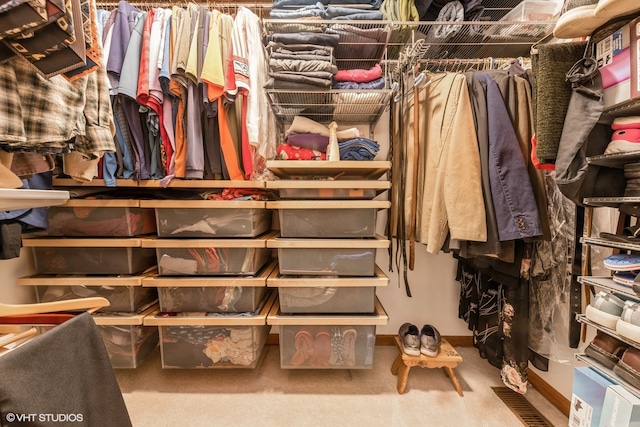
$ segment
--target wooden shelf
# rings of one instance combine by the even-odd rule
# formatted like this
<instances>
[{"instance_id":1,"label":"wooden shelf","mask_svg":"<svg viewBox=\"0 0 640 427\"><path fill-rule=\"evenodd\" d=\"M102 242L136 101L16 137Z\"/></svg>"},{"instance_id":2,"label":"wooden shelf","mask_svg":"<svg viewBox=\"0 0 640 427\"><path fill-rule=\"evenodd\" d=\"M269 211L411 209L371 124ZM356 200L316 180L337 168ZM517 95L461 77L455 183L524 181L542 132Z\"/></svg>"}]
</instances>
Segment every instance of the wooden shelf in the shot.
<instances>
[{"instance_id":1,"label":"wooden shelf","mask_svg":"<svg viewBox=\"0 0 640 427\"><path fill-rule=\"evenodd\" d=\"M271 160L266 162L266 167L279 177L283 178L302 177L336 177L336 180L351 180L355 179L362 180L367 179L374 180L379 178L391 169L391 162L387 161L335 161L279 160Z\"/></svg>"},{"instance_id":2,"label":"wooden shelf","mask_svg":"<svg viewBox=\"0 0 640 427\"><path fill-rule=\"evenodd\" d=\"M355 315L351 314L345 315L332 315L328 314L320 315L309 315L305 314L285 315L281 314L280 309L279 300L276 301L267 317L267 325L347 325L351 326L356 325L387 325L388 321L388 316L384 308L376 296L375 307L375 313L371 315Z\"/></svg>"},{"instance_id":3,"label":"wooden shelf","mask_svg":"<svg viewBox=\"0 0 640 427\"><path fill-rule=\"evenodd\" d=\"M6 211L44 207L59 205L63 204L68 200L70 196L68 191L58 190L13 189L8 189L0 188L0 210Z\"/></svg>"}]
</instances>

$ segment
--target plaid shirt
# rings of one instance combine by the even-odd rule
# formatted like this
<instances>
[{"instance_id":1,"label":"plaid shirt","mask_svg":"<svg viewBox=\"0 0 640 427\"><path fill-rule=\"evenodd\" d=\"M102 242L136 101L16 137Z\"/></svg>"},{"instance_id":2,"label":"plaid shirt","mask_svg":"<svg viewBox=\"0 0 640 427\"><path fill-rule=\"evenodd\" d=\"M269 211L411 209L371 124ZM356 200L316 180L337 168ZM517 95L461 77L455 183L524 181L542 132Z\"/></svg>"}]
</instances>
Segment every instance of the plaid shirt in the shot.
<instances>
[{"instance_id":1,"label":"plaid shirt","mask_svg":"<svg viewBox=\"0 0 640 427\"><path fill-rule=\"evenodd\" d=\"M69 143L75 137L75 149L88 158L96 158L106 151L115 152L112 112L103 68L97 71L74 81L69 82L61 76L55 76L47 80L39 74L32 65L22 58L15 58L0 64L0 97L4 102L0 104L0 146L13 151L35 151L43 153L55 153L66 152L73 148Z\"/></svg>"}]
</instances>

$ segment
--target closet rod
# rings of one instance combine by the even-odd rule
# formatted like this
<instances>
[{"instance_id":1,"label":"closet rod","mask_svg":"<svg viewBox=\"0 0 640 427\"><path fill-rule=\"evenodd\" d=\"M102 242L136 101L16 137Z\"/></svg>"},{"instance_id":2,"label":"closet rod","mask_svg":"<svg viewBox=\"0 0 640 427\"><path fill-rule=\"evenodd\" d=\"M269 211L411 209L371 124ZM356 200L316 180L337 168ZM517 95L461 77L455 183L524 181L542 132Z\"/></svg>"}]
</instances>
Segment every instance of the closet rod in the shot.
<instances>
[{"instance_id":1,"label":"closet rod","mask_svg":"<svg viewBox=\"0 0 640 427\"><path fill-rule=\"evenodd\" d=\"M505 58L489 57L483 58L458 58L424 59L421 63L425 66L427 70L432 72L449 71L466 71L477 70L477 71L493 69L500 69L508 66L515 61L526 67L530 64L530 59L522 57L509 57Z\"/></svg>"},{"instance_id":2,"label":"closet rod","mask_svg":"<svg viewBox=\"0 0 640 427\"><path fill-rule=\"evenodd\" d=\"M190 3L206 6L213 8L230 9L234 10L241 6L251 9L271 9L273 3L257 2L250 2L241 0L230 2L204 1L186 1L177 2L174 0L161 0L147 1L127 0L127 3L140 8L151 8L155 7L164 8L170 8L173 6L186 6ZM120 1L118 0L98 0L96 4L98 8L117 7Z\"/></svg>"}]
</instances>

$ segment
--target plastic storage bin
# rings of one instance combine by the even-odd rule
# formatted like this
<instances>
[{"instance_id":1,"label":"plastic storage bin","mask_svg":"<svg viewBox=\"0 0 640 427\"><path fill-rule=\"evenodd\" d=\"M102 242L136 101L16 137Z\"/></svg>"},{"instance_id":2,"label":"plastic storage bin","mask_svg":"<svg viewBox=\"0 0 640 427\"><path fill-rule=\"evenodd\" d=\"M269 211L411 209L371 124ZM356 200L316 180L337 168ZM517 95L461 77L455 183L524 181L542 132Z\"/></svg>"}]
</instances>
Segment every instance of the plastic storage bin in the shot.
<instances>
[{"instance_id":1,"label":"plastic storage bin","mask_svg":"<svg viewBox=\"0 0 640 427\"><path fill-rule=\"evenodd\" d=\"M380 302L376 299L376 308L375 315L362 316L352 315L282 315L277 302L273 307L267 318L267 324L279 327L279 341L281 368L290 369L369 369L373 367L376 333L376 325L387 325L388 317Z\"/></svg>"},{"instance_id":2,"label":"plastic storage bin","mask_svg":"<svg viewBox=\"0 0 640 427\"><path fill-rule=\"evenodd\" d=\"M155 208L158 237L167 238L248 238L258 236L271 228L271 211L267 210L265 201L207 200L149 200L141 202L141 206Z\"/></svg>"},{"instance_id":3,"label":"plastic storage bin","mask_svg":"<svg viewBox=\"0 0 640 427\"><path fill-rule=\"evenodd\" d=\"M325 179L327 180L286 180L266 181L267 188L277 191L281 199L319 199L343 199L347 200L360 199L366 200L372 199L384 191L389 189L391 185L389 181L372 180L370 181L339 181Z\"/></svg>"},{"instance_id":4,"label":"plastic storage bin","mask_svg":"<svg viewBox=\"0 0 640 427\"><path fill-rule=\"evenodd\" d=\"M377 212L381 209L386 209L390 207L390 202L386 201L278 201L274 202L267 202L267 208L279 210L280 232L281 237L304 238L352 238L375 237Z\"/></svg>"},{"instance_id":5,"label":"plastic storage bin","mask_svg":"<svg viewBox=\"0 0 640 427\"><path fill-rule=\"evenodd\" d=\"M273 304L275 295L271 295L266 301L259 314L255 316L232 316L218 317L196 316L165 316L161 315L149 316L145 318L145 325L157 326L159 330L162 365L163 369L187 369L254 368L258 365L270 328L266 323L266 317Z\"/></svg>"},{"instance_id":6,"label":"plastic storage bin","mask_svg":"<svg viewBox=\"0 0 640 427\"><path fill-rule=\"evenodd\" d=\"M267 280L267 287L277 287L279 298L280 309L283 314L308 313L327 314L371 314L375 312L375 295L377 286L388 286L389 279L381 269L376 266L375 277L350 277L326 276L310 278L305 276L293 276L281 275L278 268L273 271Z\"/></svg>"},{"instance_id":7,"label":"plastic storage bin","mask_svg":"<svg viewBox=\"0 0 640 427\"><path fill-rule=\"evenodd\" d=\"M257 276L229 276L205 278L199 277L165 277L159 276L143 279L143 286L157 289L158 294L160 311L165 312L199 312L222 313L256 312L268 291L266 284L267 278L275 266L274 262L267 266Z\"/></svg>"},{"instance_id":8,"label":"plastic storage bin","mask_svg":"<svg viewBox=\"0 0 640 427\"><path fill-rule=\"evenodd\" d=\"M68 201L64 206L49 207L48 218L49 227L45 234L51 236L84 237L129 237L155 233L156 231L154 210L139 208L139 200L98 199L80 199Z\"/></svg>"},{"instance_id":9,"label":"plastic storage bin","mask_svg":"<svg viewBox=\"0 0 640 427\"><path fill-rule=\"evenodd\" d=\"M271 258L271 250L266 248L266 237L251 239L148 239L143 242L143 247L156 248L158 271L160 275L187 276L248 275L255 275Z\"/></svg>"},{"instance_id":10,"label":"plastic storage bin","mask_svg":"<svg viewBox=\"0 0 640 427\"><path fill-rule=\"evenodd\" d=\"M23 239L23 246L33 248L36 273L41 274L75 274L98 275L136 274L156 265L155 250L140 247L142 239L132 238L35 238L33 239Z\"/></svg>"},{"instance_id":11,"label":"plastic storage bin","mask_svg":"<svg viewBox=\"0 0 640 427\"><path fill-rule=\"evenodd\" d=\"M139 312L147 308L158 300L156 288L142 288L144 275L126 276L87 276L81 277L73 276L34 275L20 278L17 281L19 285L33 286L35 290L37 301L42 302L58 301L86 297L104 297L109 301L110 305L99 310L101 312Z\"/></svg>"},{"instance_id":12,"label":"plastic storage bin","mask_svg":"<svg viewBox=\"0 0 640 427\"><path fill-rule=\"evenodd\" d=\"M542 36L549 32L553 29L553 21L557 4L555 1L543 0L524 0L516 6L499 20L495 26L487 31L487 35L498 36L517 36L531 38L537 38ZM513 25L509 25L510 22L517 23Z\"/></svg>"},{"instance_id":13,"label":"plastic storage bin","mask_svg":"<svg viewBox=\"0 0 640 427\"><path fill-rule=\"evenodd\" d=\"M288 275L314 275L363 276L373 276L375 272L375 256L377 248L388 248L390 241L381 238L363 239L299 239L277 238L266 241L269 248L277 248L280 273Z\"/></svg>"},{"instance_id":14,"label":"plastic storage bin","mask_svg":"<svg viewBox=\"0 0 640 427\"><path fill-rule=\"evenodd\" d=\"M159 333L157 328L149 326L143 326L144 318L151 313L157 311L157 306L153 306L141 314L128 316L124 316L120 315L116 316L94 315L93 318L101 334L113 368L136 368L151 354L158 345L159 341Z\"/></svg>"}]
</instances>

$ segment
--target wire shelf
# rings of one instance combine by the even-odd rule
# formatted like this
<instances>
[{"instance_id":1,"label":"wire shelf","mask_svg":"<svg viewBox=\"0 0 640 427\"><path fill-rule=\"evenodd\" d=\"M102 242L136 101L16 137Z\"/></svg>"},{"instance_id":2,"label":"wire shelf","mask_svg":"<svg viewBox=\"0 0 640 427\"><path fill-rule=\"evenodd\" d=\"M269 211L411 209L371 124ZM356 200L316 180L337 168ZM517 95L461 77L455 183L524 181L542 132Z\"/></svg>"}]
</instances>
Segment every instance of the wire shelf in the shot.
<instances>
[{"instance_id":1,"label":"wire shelf","mask_svg":"<svg viewBox=\"0 0 640 427\"><path fill-rule=\"evenodd\" d=\"M266 89L267 93L276 117L283 123L291 123L295 116L304 116L321 123L328 123L335 121L341 124L376 123L387 107L391 91L386 89L380 90L330 90L313 92L309 91L293 91L277 89Z\"/></svg>"}]
</instances>

